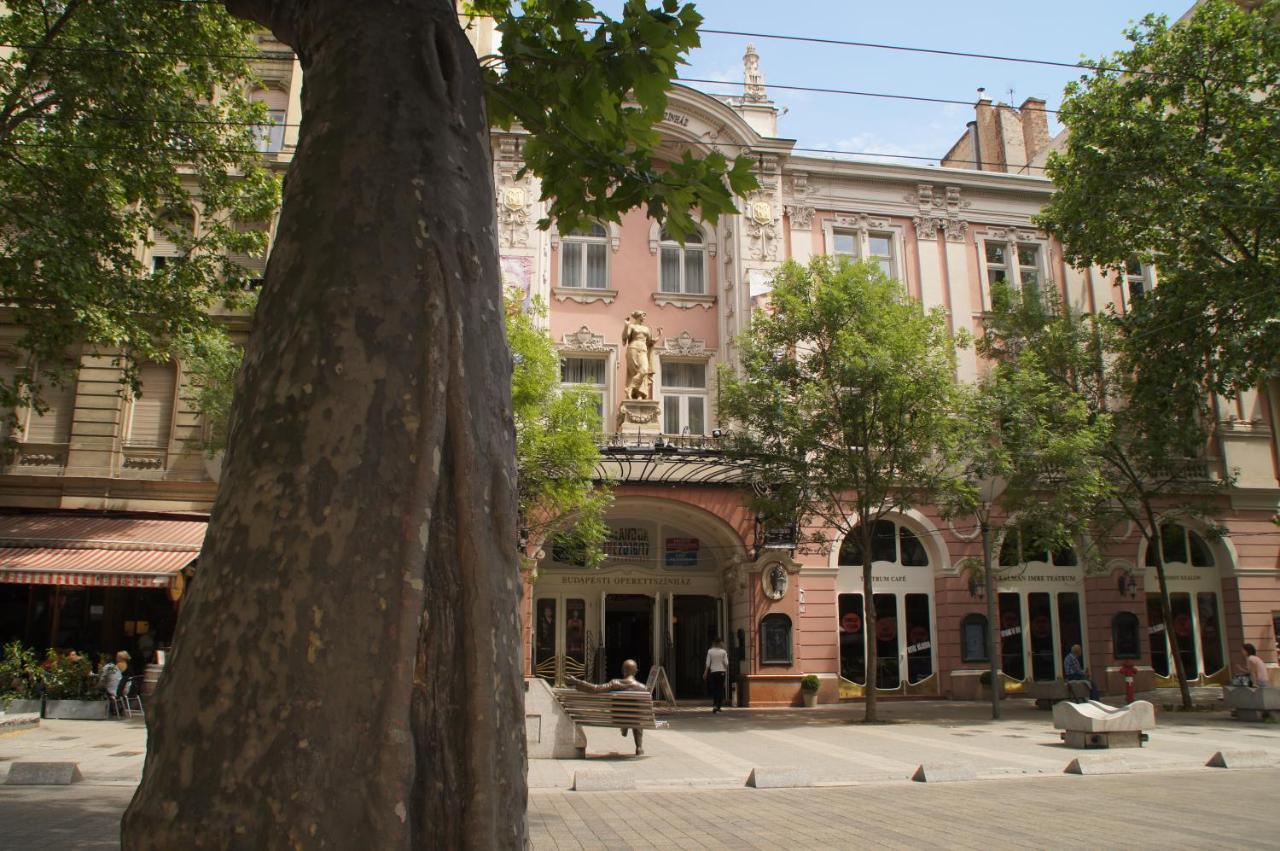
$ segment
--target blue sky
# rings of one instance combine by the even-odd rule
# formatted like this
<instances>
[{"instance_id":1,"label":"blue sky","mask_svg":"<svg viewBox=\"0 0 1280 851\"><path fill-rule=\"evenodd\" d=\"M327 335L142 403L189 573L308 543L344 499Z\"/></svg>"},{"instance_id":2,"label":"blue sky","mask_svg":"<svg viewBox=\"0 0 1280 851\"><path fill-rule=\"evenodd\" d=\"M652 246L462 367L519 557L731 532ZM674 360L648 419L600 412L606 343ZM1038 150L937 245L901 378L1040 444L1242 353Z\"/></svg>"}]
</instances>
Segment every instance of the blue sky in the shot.
<instances>
[{"instance_id":1,"label":"blue sky","mask_svg":"<svg viewBox=\"0 0 1280 851\"><path fill-rule=\"evenodd\" d=\"M1073 2L982 0L968 4L930 0L873 3L862 0L795 0L702 0L697 4L707 28L873 42L1073 62L1085 57L1095 60L1127 45L1121 31L1152 11L1176 21L1193 0L1077 0ZM981 85L993 99L1019 104L1028 96L1044 97L1051 109L1059 104L1064 84L1082 73L1073 69L754 38L767 83L823 87L957 99L971 103ZM778 123L780 136L797 139L797 146L941 157L973 116L970 106L898 102L840 95L771 90L774 101L787 110ZM746 37L703 34L703 47L694 52L681 77L741 82ZM741 88L689 84L717 94L741 93ZM599 4L607 10L621 5L607 0Z\"/></svg>"}]
</instances>

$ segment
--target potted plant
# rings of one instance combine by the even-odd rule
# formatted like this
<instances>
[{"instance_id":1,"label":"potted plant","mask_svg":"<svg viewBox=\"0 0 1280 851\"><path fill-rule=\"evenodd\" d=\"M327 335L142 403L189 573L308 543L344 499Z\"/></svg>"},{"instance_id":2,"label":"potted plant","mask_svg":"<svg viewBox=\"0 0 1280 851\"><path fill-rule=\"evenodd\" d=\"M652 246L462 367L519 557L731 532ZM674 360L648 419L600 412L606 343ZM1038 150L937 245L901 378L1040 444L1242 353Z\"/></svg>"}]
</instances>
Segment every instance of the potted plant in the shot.
<instances>
[{"instance_id":1,"label":"potted plant","mask_svg":"<svg viewBox=\"0 0 1280 851\"><path fill-rule=\"evenodd\" d=\"M801 690L804 707L812 707L816 706L817 696L820 686L820 679L814 674L804 675L801 681Z\"/></svg>"},{"instance_id":2,"label":"potted plant","mask_svg":"<svg viewBox=\"0 0 1280 851\"><path fill-rule=\"evenodd\" d=\"M108 716L108 703L100 694L89 660L74 653L60 654L55 649L50 649L43 666L45 671L45 700L44 717L48 719L87 720L105 720Z\"/></svg>"},{"instance_id":3,"label":"potted plant","mask_svg":"<svg viewBox=\"0 0 1280 851\"><path fill-rule=\"evenodd\" d=\"M44 678L34 650L26 647L20 642L15 641L4 646L0 654L0 710L10 714L27 713L39 713L41 709L41 688Z\"/></svg>"}]
</instances>

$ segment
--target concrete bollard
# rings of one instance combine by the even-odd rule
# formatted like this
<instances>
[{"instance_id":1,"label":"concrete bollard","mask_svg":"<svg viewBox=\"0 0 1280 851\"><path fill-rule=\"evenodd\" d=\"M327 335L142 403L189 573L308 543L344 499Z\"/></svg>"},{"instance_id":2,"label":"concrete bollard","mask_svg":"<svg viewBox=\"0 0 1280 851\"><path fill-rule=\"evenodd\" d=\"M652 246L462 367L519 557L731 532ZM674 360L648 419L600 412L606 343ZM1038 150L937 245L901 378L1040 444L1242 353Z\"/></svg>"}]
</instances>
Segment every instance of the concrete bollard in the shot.
<instances>
[{"instance_id":1,"label":"concrete bollard","mask_svg":"<svg viewBox=\"0 0 1280 851\"><path fill-rule=\"evenodd\" d=\"M1127 774L1131 771L1129 764L1120 757L1110 754L1092 754L1078 757L1070 762L1064 770L1066 774L1085 775Z\"/></svg>"},{"instance_id":2,"label":"concrete bollard","mask_svg":"<svg viewBox=\"0 0 1280 851\"><path fill-rule=\"evenodd\" d=\"M15 762L11 764L6 785L67 785L84 780L76 762Z\"/></svg>"},{"instance_id":3,"label":"concrete bollard","mask_svg":"<svg viewBox=\"0 0 1280 851\"><path fill-rule=\"evenodd\" d=\"M1275 766L1278 760L1267 751L1255 750L1231 749L1216 752L1205 765L1209 767L1226 768L1263 768Z\"/></svg>"},{"instance_id":4,"label":"concrete bollard","mask_svg":"<svg viewBox=\"0 0 1280 851\"><path fill-rule=\"evenodd\" d=\"M571 790L585 792L635 790L635 779L633 773L627 770L607 769L586 769L575 771L573 784Z\"/></svg>"},{"instance_id":5,"label":"concrete bollard","mask_svg":"<svg viewBox=\"0 0 1280 851\"><path fill-rule=\"evenodd\" d=\"M910 778L914 782L926 782L931 783L975 780L977 776L975 769L969 765L957 764L920 764Z\"/></svg>"},{"instance_id":6,"label":"concrete bollard","mask_svg":"<svg viewBox=\"0 0 1280 851\"><path fill-rule=\"evenodd\" d=\"M753 788L786 788L807 787L811 785L811 780L807 770L800 768L772 766L759 766L753 768L746 781L746 786Z\"/></svg>"}]
</instances>

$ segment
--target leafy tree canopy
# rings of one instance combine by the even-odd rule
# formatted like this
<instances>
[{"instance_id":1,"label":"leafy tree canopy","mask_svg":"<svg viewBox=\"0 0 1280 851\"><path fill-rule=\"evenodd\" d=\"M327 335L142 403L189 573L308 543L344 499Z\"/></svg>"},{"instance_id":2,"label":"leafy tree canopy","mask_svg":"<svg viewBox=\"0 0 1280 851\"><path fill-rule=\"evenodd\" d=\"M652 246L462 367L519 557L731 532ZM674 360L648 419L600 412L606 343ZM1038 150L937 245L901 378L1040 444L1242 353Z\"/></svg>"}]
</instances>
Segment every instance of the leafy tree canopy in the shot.
<instances>
[{"instance_id":1,"label":"leafy tree canopy","mask_svg":"<svg viewBox=\"0 0 1280 851\"><path fill-rule=\"evenodd\" d=\"M734 198L757 187L746 156L730 161L717 151L700 158L685 150L679 157L658 156L662 137L655 125L663 118L669 85L687 52L700 44L697 29L703 18L692 5L663 0L659 8L648 9L644 0L626 0L619 18L601 14L592 3L579 0L531 0L517 4L502 0L476 0L473 11L493 16L502 35L502 57L486 64L489 117L504 129L517 123L531 134L522 149L527 168L542 179L542 199L549 202L548 217L539 224L546 228L553 220L566 232L592 220L617 221L622 213L641 205L680 240L695 233L695 213L711 222L735 209Z\"/></svg>"},{"instance_id":2,"label":"leafy tree canopy","mask_svg":"<svg viewBox=\"0 0 1280 851\"><path fill-rule=\"evenodd\" d=\"M243 296L246 273L226 258L229 253L251 254L265 249L265 233L249 231L240 224L268 221L278 201L278 182L261 166L250 125L266 123L262 107L248 102L249 56L257 54L253 25L231 18L222 8L207 3L131 2L112 0L16 0L0 14L0 42L12 46L0 60L0 301L11 306L13 322L22 329L21 348L45 365L59 363L67 349L81 343L125 352L130 361L167 358L174 341L210 332L210 307ZM176 243L185 258L155 271L141 265L137 246L156 234ZM26 391L18 383L0 388L0 404L11 407Z\"/></svg>"},{"instance_id":3,"label":"leafy tree canopy","mask_svg":"<svg viewBox=\"0 0 1280 851\"><path fill-rule=\"evenodd\" d=\"M1209 385L1221 390L1250 386L1280 370L1280 191L1280 17L1280 0L1267 0L1250 12L1227 0L1207 0L1186 20L1170 27L1164 18L1151 15L1126 33L1133 46L1101 64L1118 70L1100 70L1069 85L1060 115L1070 134L1064 151L1050 155L1047 172L1058 190L1038 221L1061 238L1072 264L1122 268L1130 258L1157 265L1160 285L1136 305L1128 333L1139 335L1156 368L1170 381L1177 372L1203 381L1206 361L1211 367Z\"/></svg>"},{"instance_id":4,"label":"leafy tree canopy","mask_svg":"<svg viewBox=\"0 0 1280 851\"><path fill-rule=\"evenodd\" d=\"M596 440L601 428L595 400L589 393L559 387L560 358L549 335L536 321L546 310L536 303L530 311L524 308L519 291L508 291L506 306L507 338L513 354L512 401L515 420L519 510L524 530L535 547L542 546L552 537L581 555L584 563L597 564L603 557L601 546L608 532L603 517L612 501L609 489L595 482L599 453Z\"/></svg>"}]
</instances>

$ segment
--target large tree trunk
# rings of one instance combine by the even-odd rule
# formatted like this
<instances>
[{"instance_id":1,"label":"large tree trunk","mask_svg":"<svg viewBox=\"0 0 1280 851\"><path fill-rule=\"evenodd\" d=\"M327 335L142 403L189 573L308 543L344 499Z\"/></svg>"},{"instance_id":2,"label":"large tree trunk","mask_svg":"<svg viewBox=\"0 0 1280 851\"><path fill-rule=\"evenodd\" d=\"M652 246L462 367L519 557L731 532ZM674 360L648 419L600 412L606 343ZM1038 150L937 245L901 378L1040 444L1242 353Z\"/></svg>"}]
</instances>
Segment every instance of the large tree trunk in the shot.
<instances>
[{"instance_id":1,"label":"large tree trunk","mask_svg":"<svg viewBox=\"0 0 1280 851\"><path fill-rule=\"evenodd\" d=\"M516 848L525 842L526 783L519 639L510 361L504 338L488 133L478 66L448 0L313 0L299 4L250 0L232 7L270 25L300 54L306 74L303 133L287 181L281 221L238 392L225 473L173 658L148 718L149 746L143 781L124 819L125 849L201 847Z\"/></svg>"}]
</instances>

